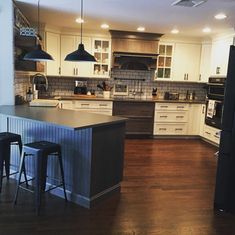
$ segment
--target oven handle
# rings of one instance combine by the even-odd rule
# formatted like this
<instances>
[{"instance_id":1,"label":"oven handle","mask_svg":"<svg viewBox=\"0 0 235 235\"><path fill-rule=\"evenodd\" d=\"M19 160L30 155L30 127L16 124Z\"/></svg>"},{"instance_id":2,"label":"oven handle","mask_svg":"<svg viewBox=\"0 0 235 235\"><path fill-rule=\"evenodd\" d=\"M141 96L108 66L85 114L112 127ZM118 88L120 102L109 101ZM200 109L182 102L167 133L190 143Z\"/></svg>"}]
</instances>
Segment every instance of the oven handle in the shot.
<instances>
[{"instance_id":1,"label":"oven handle","mask_svg":"<svg viewBox=\"0 0 235 235\"><path fill-rule=\"evenodd\" d=\"M216 86L225 86L225 84L221 83L207 83L207 85Z\"/></svg>"}]
</instances>

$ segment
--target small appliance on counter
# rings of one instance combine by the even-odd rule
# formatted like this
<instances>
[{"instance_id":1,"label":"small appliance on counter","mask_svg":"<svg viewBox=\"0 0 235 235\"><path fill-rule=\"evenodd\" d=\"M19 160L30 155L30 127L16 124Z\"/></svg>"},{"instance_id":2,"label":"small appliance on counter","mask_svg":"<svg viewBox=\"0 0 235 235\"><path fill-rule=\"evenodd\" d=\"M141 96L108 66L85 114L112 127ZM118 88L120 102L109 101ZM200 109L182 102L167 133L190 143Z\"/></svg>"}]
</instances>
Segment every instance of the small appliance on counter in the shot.
<instances>
[{"instance_id":1,"label":"small appliance on counter","mask_svg":"<svg viewBox=\"0 0 235 235\"><path fill-rule=\"evenodd\" d=\"M128 86L127 84L119 83L115 83L114 86L113 95L116 96L128 96Z\"/></svg>"},{"instance_id":2,"label":"small appliance on counter","mask_svg":"<svg viewBox=\"0 0 235 235\"><path fill-rule=\"evenodd\" d=\"M167 92L165 92L164 95L164 100L179 100L179 93Z\"/></svg>"},{"instance_id":3,"label":"small appliance on counter","mask_svg":"<svg viewBox=\"0 0 235 235\"><path fill-rule=\"evenodd\" d=\"M74 95L75 94L79 94L86 95L87 93L87 82L85 81L75 81Z\"/></svg>"},{"instance_id":4,"label":"small appliance on counter","mask_svg":"<svg viewBox=\"0 0 235 235\"><path fill-rule=\"evenodd\" d=\"M152 95L155 99L157 96L157 88L153 88L152 91Z\"/></svg>"}]
</instances>

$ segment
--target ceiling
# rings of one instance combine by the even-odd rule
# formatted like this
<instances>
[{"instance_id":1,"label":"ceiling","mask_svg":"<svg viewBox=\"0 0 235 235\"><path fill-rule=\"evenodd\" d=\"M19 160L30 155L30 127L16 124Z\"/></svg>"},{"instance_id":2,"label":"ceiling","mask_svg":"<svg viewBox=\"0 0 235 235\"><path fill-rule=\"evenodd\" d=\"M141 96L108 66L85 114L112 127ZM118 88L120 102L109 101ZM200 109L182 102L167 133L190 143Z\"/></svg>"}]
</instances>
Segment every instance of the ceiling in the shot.
<instances>
[{"instance_id":1,"label":"ceiling","mask_svg":"<svg viewBox=\"0 0 235 235\"><path fill-rule=\"evenodd\" d=\"M212 31L210 35L220 34L233 31L235 26L235 0L209 0L203 4L197 7L190 7L170 6L175 0L84 0L84 15L85 21L84 28L94 30L104 30L100 28L101 23L106 23L110 25L110 29L135 31L138 26L144 26L147 32L170 34L170 31L174 28L178 28L180 32L179 35L187 36L202 37L206 34L201 31L206 26L211 27ZM62 28L74 28L78 30L81 27L74 20L79 17L80 7L80 0L40 0L40 19L41 23L45 23L51 25L58 26ZM37 0L17 0L17 5L30 21L37 21ZM214 19L214 15L220 12L224 12L227 16L226 20L219 21Z\"/></svg>"}]
</instances>

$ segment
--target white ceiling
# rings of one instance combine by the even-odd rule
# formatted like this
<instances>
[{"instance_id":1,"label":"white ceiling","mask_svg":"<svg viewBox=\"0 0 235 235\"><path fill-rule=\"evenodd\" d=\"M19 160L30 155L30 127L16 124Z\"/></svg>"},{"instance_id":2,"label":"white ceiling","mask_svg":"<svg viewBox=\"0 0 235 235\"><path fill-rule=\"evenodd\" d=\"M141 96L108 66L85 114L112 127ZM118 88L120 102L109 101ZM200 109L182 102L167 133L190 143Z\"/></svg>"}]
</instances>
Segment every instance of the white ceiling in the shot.
<instances>
[{"instance_id":1,"label":"white ceiling","mask_svg":"<svg viewBox=\"0 0 235 235\"><path fill-rule=\"evenodd\" d=\"M99 28L102 23L107 23L110 25L110 29L135 31L138 26L143 26L146 28L146 32L151 32L169 34L172 28L177 27L180 31L180 35L189 36L203 37L202 28L206 26L211 27L212 29L211 35L223 33L234 30L235 24L235 0L209 0L202 5L192 8L187 7L171 6L174 0L84 0L84 15L85 21L84 28L87 29L103 30ZM40 0L41 18L40 22L65 28L64 27L79 29L79 25L74 20L79 17L80 9L80 0ZM17 0L17 4L30 21L37 21L37 0ZM227 14L228 17L224 20L220 21L214 19L214 15L219 12L223 12Z\"/></svg>"}]
</instances>

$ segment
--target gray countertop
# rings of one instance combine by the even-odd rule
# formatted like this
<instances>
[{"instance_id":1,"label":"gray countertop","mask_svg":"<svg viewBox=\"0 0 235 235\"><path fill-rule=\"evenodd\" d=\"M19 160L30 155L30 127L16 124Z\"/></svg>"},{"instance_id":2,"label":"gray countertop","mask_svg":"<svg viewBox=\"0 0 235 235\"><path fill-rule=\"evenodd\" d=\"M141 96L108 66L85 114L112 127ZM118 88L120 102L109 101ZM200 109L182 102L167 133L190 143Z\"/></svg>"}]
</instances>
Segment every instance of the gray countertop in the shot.
<instances>
[{"instance_id":1,"label":"gray countertop","mask_svg":"<svg viewBox=\"0 0 235 235\"><path fill-rule=\"evenodd\" d=\"M114 124L117 123L123 122L127 119L118 117L96 114L85 112L61 109L50 107L30 107L27 105L21 105L17 106L0 106L0 114L8 115L8 116L26 119L31 120L39 121L59 126L63 127L67 129L71 129L75 130L83 128L88 128Z\"/></svg>"}]
</instances>

